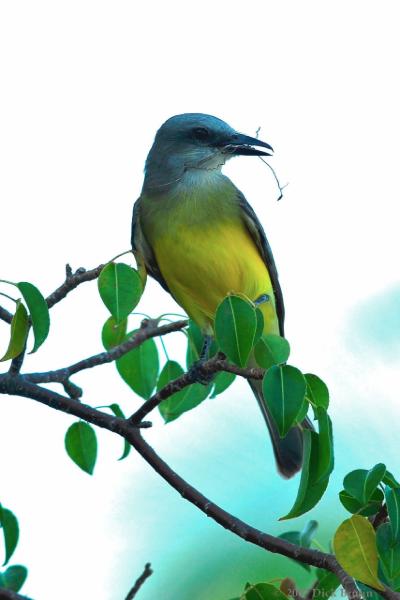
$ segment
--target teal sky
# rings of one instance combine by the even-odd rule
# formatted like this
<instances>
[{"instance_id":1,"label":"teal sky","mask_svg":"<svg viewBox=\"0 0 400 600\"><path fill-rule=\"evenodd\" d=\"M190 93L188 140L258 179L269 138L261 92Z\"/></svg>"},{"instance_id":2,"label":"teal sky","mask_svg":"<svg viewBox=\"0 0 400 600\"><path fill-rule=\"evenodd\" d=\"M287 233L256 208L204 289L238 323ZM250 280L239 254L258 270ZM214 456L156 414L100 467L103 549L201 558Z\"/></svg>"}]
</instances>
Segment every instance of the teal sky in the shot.
<instances>
[{"instance_id":1,"label":"teal sky","mask_svg":"<svg viewBox=\"0 0 400 600\"><path fill-rule=\"evenodd\" d=\"M269 170L259 160L246 157L228 163L225 172L245 194L264 225L276 259L285 298L287 336L292 346L291 363L326 380L330 390L337 464L325 497L311 514L285 524L278 521L294 501L299 480L285 481L277 476L264 423L246 383L239 381L225 395L209 401L165 427L157 414L146 438L178 473L227 510L263 530L276 534L301 527L311 517L321 522L316 539L325 546L345 514L337 499L345 473L383 461L398 476L400 284L398 274L398 172L399 108L397 4L393 0L322 3L317 0L259 0L245 4L225 0L196 4L150 0L145 6L126 1L71 0L68 4L25 0L0 5L0 75L3 90L0 99L0 196L2 200L0 247L0 279L33 281L46 295L63 281L65 263L92 268L129 248L132 204L140 193L144 161L157 128L172 114L197 111L216 115L250 136L261 126L260 136L276 149L271 163L285 186L283 198L278 204L276 184ZM28 565L29 577L23 591L36 600L71 599L122 600L148 560L155 571L140 593L140 600L227 600L238 595L246 582L292 575L303 586L307 578L301 567L236 539L178 496L134 453L120 463L121 441L99 431L99 457L93 478L78 470L64 454L64 433L73 420L27 400L3 397L0 424L2 483L0 502L17 513L22 531L14 562ZM26 357L29 371L57 368L100 351L100 331L107 314L97 295L95 284L86 284L53 310L51 335L40 353ZM84 400L95 406L118 402L128 414L140 403L109 365L74 378L85 391ZM154 316L178 308L154 281L149 283L139 309ZM176 333L166 341L170 357L182 358L184 337ZM0 322L0 345L6 346L8 329Z\"/></svg>"}]
</instances>

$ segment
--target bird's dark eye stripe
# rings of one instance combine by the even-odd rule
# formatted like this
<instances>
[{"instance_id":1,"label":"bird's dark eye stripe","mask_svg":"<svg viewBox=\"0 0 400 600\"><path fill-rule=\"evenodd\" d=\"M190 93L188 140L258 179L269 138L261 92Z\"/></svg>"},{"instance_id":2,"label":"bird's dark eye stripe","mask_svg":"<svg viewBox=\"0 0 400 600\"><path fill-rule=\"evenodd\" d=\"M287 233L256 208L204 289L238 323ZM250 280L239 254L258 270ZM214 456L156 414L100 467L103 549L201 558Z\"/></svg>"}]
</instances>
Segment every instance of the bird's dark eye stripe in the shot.
<instances>
[{"instance_id":1,"label":"bird's dark eye stripe","mask_svg":"<svg viewBox=\"0 0 400 600\"><path fill-rule=\"evenodd\" d=\"M209 138L210 134L209 130L207 128L203 127L197 127L193 129L193 134L196 138L197 139L201 140L205 140Z\"/></svg>"}]
</instances>

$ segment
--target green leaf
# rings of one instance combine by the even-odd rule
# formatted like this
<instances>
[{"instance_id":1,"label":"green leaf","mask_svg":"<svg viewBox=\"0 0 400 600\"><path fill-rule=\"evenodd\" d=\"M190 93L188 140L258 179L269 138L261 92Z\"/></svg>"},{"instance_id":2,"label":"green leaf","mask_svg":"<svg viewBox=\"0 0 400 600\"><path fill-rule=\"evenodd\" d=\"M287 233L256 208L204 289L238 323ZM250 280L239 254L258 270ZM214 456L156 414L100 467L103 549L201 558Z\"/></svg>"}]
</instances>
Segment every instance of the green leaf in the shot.
<instances>
[{"instance_id":1,"label":"green leaf","mask_svg":"<svg viewBox=\"0 0 400 600\"><path fill-rule=\"evenodd\" d=\"M255 358L258 365L263 368L268 369L274 365L284 364L288 360L290 353L290 349L289 342L284 338L278 335L270 334L268 335L263 335L259 340L255 346Z\"/></svg>"},{"instance_id":2,"label":"green leaf","mask_svg":"<svg viewBox=\"0 0 400 600\"><path fill-rule=\"evenodd\" d=\"M333 470L334 466L333 438L332 429L332 424L330 418L327 413L325 408L317 407L315 411L318 421L319 436L318 439L318 465L315 477L316 482L330 475Z\"/></svg>"},{"instance_id":3,"label":"green leaf","mask_svg":"<svg viewBox=\"0 0 400 600\"><path fill-rule=\"evenodd\" d=\"M363 506L367 504L373 493L381 481L386 471L385 464L379 463L368 471L364 469L358 469L353 471L346 475L343 481L343 486L346 491L363 505Z\"/></svg>"},{"instance_id":4,"label":"green leaf","mask_svg":"<svg viewBox=\"0 0 400 600\"><path fill-rule=\"evenodd\" d=\"M309 548L311 544L312 538L313 538L315 533L318 528L318 522L314 520L309 520L311 521L307 522L302 531L300 535L300 545L304 547Z\"/></svg>"},{"instance_id":5,"label":"green leaf","mask_svg":"<svg viewBox=\"0 0 400 600\"><path fill-rule=\"evenodd\" d=\"M125 419L125 416L119 405L115 403L109 405L110 410L112 411L115 416L120 418ZM124 438L124 448L123 452L121 456L118 460L120 461L127 457L129 454L131 449L131 445Z\"/></svg>"},{"instance_id":6,"label":"green leaf","mask_svg":"<svg viewBox=\"0 0 400 600\"><path fill-rule=\"evenodd\" d=\"M3 532L5 548L5 559L3 565L7 564L13 554L18 543L19 535L19 528L18 521L13 512L8 509L4 508L0 506L0 524L2 528Z\"/></svg>"},{"instance_id":7,"label":"green leaf","mask_svg":"<svg viewBox=\"0 0 400 600\"><path fill-rule=\"evenodd\" d=\"M34 346L31 352L32 353L36 352L48 336L50 325L50 319L49 310L45 299L37 287L28 282L19 282L17 286L21 293L27 305L31 319L32 327L34 335Z\"/></svg>"},{"instance_id":8,"label":"green leaf","mask_svg":"<svg viewBox=\"0 0 400 600\"><path fill-rule=\"evenodd\" d=\"M173 421L185 412L195 407L208 397L211 386L204 386L197 383L186 387L170 396L159 405L159 410L166 423ZM181 366L176 361L167 361L160 375L157 385L157 392L171 381L181 376L184 372Z\"/></svg>"},{"instance_id":9,"label":"green leaf","mask_svg":"<svg viewBox=\"0 0 400 600\"><path fill-rule=\"evenodd\" d=\"M303 375L297 368L287 365L279 366L273 365L265 374L263 381L263 393L266 404L269 409L276 424L281 438L285 437L290 429L296 421L296 418L303 404L306 387L306 383Z\"/></svg>"},{"instance_id":10,"label":"green leaf","mask_svg":"<svg viewBox=\"0 0 400 600\"><path fill-rule=\"evenodd\" d=\"M108 263L102 270L98 279L98 287L101 298L115 320L118 324L131 313L138 303L143 292L142 282L139 273L134 269L123 263Z\"/></svg>"},{"instance_id":11,"label":"green leaf","mask_svg":"<svg viewBox=\"0 0 400 600\"><path fill-rule=\"evenodd\" d=\"M104 324L102 330L102 342L104 347L107 351L123 342L126 335L127 325L127 319L122 320L120 323L117 323L114 317L111 316Z\"/></svg>"},{"instance_id":12,"label":"green leaf","mask_svg":"<svg viewBox=\"0 0 400 600\"><path fill-rule=\"evenodd\" d=\"M399 541L393 541L392 531L390 523L383 523L378 528L376 532L376 539L379 556L384 576L386 579L389 586L394 589L398 588L400 584L400 545Z\"/></svg>"},{"instance_id":13,"label":"green leaf","mask_svg":"<svg viewBox=\"0 0 400 600\"><path fill-rule=\"evenodd\" d=\"M286 532L278 536L279 537L286 540L295 545L304 547L309 548L311 544L312 538L315 532L318 527L317 521L312 520L307 523L301 532L299 531L292 531ZM296 563L307 571L312 571L309 565L293 559Z\"/></svg>"},{"instance_id":14,"label":"green leaf","mask_svg":"<svg viewBox=\"0 0 400 600\"><path fill-rule=\"evenodd\" d=\"M236 377L233 373L223 371L218 373L214 378L213 383L213 390L210 398L213 399L218 395L224 392L234 381Z\"/></svg>"},{"instance_id":15,"label":"green leaf","mask_svg":"<svg viewBox=\"0 0 400 600\"><path fill-rule=\"evenodd\" d=\"M340 585L340 581L336 575L324 569L317 569L317 579L316 583L312 586L313 591L312 598L318 599L318 598L326 600L333 595L336 590Z\"/></svg>"},{"instance_id":16,"label":"green leaf","mask_svg":"<svg viewBox=\"0 0 400 600\"><path fill-rule=\"evenodd\" d=\"M288 531L278 536L278 537L298 546L302 545L301 543L301 539L302 533L299 531ZM295 559L289 559L292 560L298 565L304 569L309 572L311 571L311 567L307 564L302 562Z\"/></svg>"},{"instance_id":17,"label":"green leaf","mask_svg":"<svg viewBox=\"0 0 400 600\"><path fill-rule=\"evenodd\" d=\"M28 313L24 305L18 299L16 307L16 311L12 319L9 345L5 355L0 360L0 362L12 359L20 355L24 349L29 329Z\"/></svg>"},{"instance_id":18,"label":"green leaf","mask_svg":"<svg viewBox=\"0 0 400 600\"><path fill-rule=\"evenodd\" d=\"M318 435L316 432L305 429L303 432L303 465L298 493L294 505L287 515L279 519L284 520L302 515L307 512L316 505L323 495L328 485L329 477L316 481L316 477L318 466L318 452L319 444Z\"/></svg>"},{"instance_id":19,"label":"green leaf","mask_svg":"<svg viewBox=\"0 0 400 600\"><path fill-rule=\"evenodd\" d=\"M70 426L65 437L65 447L68 455L82 470L91 475L93 472L97 456L97 438L94 430L87 422L79 421Z\"/></svg>"},{"instance_id":20,"label":"green leaf","mask_svg":"<svg viewBox=\"0 0 400 600\"><path fill-rule=\"evenodd\" d=\"M345 520L336 531L333 542L334 550L337 560L349 575L367 585L380 590L384 590L383 586L378 579L378 556L376 544L376 538L374 529L368 519L359 515L354 515L349 519Z\"/></svg>"},{"instance_id":21,"label":"green leaf","mask_svg":"<svg viewBox=\"0 0 400 600\"><path fill-rule=\"evenodd\" d=\"M387 509L392 531L393 541L400 542L400 488L395 488L393 489L386 485L385 490L385 496Z\"/></svg>"},{"instance_id":22,"label":"green leaf","mask_svg":"<svg viewBox=\"0 0 400 600\"><path fill-rule=\"evenodd\" d=\"M364 505L357 500L350 494L346 490L342 490L339 494L339 498L344 507L351 513L355 513L359 514L363 516L371 516L377 514L381 507L384 497L383 493L379 487L373 493L368 503Z\"/></svg>"},{"instance_id":23,"label":"green leaf","mask_svg":"<svg viewBox=\"0 0 400 600\"><path fill-rule=\"evenodd\" d=\"M329 392L327 387L325 383L317 376L313 374L305 374L305 378L307 383L307 394L311 402L315 405L326 409L327 411L329 404Z\"/></svg>"},{"instance_id":24,"label":"green leaf","mask_svg":"<svg viewBox=\"0 0 400 600\"><path fill-rule=\"evenodd\" d=\"M133 391L141 397L147 400L152 394L156 385L159 371L159 360L157 347L153 339L147 339L144 343L133 349L116 361L116 367L123 380L130 386ZM128 339L136 332L132 332L127 335Z\"/></svg>"},{"instance_id":25,"label":"green leaf","mask_svg":"<svg viewBox=\"0 0 400 600\"><path fill-rule=\"evenodd\" d=\"M255 309L256 319L256 327L255 340L259 340L261 337L263 333L264 327L264 318L263 314L260 309L256 307ZM256 343L255 341L253 345Z\"/></svg>"},{"instance_id":26,"label":"green leaf","mask_svg":"<svg viewBox=\"0 0 400 600\"><path fill-rule=\"evenodd\" d=\"M387 470L382 480L382 482L392 488L400 488L400 484L395 478L392 473Z\"/></svg>"},{"instance_id":27,"label":"green leaf","mask_svg":"<svg viewBox=\"0 0 400 600\"><path fill-rule=\"evenodd\" d=\"M216 339L219 346L232 362L242 367L246 366L251 351L257 340L256 336L259 332L257 328L257 318L254 306L240 296L230 295L223 300L219 305L216 312L214 328L215 326Z\"/></svg>"},{"instance_id":28,"label":"green leaf","mask_svg":"<svg viewBox=\"0 0 400 600\"><path fill-rule=\"evenodd\" d=\"M268 583L259 583L254 585L250 585L244 592L240 598L240 600L287 600L287 596L274 586Z\"/></svg>"},{"instance_id":29,"label":"green leaf","mask_svg":"<svg viewBox=\"0 0 400 600\"><path fill-rule=\"evenodd\" d=\"M12 590L17 593L22 587L27 577L28 572L26 567L21 565L15 565L9 567L6 571L0 574L0 587Z\"/></svg>"}]
</instances>

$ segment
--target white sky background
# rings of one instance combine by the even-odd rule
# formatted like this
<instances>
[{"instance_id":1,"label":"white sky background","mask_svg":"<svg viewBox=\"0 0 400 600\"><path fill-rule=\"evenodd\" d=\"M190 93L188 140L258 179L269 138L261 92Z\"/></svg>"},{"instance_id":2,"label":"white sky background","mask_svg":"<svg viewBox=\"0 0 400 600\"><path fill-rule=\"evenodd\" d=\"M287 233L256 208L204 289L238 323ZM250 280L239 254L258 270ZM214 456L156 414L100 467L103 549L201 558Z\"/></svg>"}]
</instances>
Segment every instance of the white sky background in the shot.
<instances>
[{"instance_id":1,"label":"white sky background","mask_svg":"<svg viewBox=\"0 0 400 600\"><path fill-rule=\"evenodd\" d=\"M65 262L90 268L129 248L131 207L141 190L143 164L156 130L167 117L184 111L215 114L239 130L252 136L260 125L260 138L274 145L276 156L270 160L283 183L290 182L280 203L270 171L256 157L231 160L225 171L244 192L266 228L275 255L287 305L287 334L293 348L293 363L324 376L333 391L333 411L344 434L351 438L352 427L344 419L362 409L355 430L359 437L367 426L378 430L398 419L398 365L385 366L385 354L371 340L363 345L363 325L353 331L352 320L359 307L376 297L369 308L379 339L379 322L387 317L379 310L379 299L398 284L399 174L398 4L395 1L0 2L0 278L33 281L46 295L62 282ZM71 420L22 399L3 398L0 431L2 485L0 501L20 517L21 544L12 562L27 563L31 573L24 592L42 600L97 597L100 600L120 599L149 557L141 551L152 514L143 512L136 539L126 541L123 524L115 525L115 515L129 504L125 493L129 481L142 482L140 495L136 492L135 505L146 501L147 468L136 456L121 464L114 462L121 444L104 433L101 436L99 464L94 479L82 474L64 457L63 435ZM99 333L107 313L97 297L94 284L83 286L53 310L52 333L45 347L25 364L29 370L56 368L100 350ZM229 422L238 429L247 420L250 431L258 416L249 401L248 412L231 413L236 393L164 429L156 417L156 429L148 436L179 471L181 456L192 448L193 439L209 441L201 463L207 472L207 461L212 459L212 438L217 440L220 421L229 410ZM88 373L74 380L86 389L85 399L98 405L118 401L128 410L138 404L110 366ZM149 283L141 308L154 315L176 307L156 283ZM117 569L123 550L131 554L123 559L133 565L121 590L110 590L110 570ZM7 328L0 324L0 340L6 346ZM387 452L394 457L397 449L387 441ZM202 444L194 442L197 454L202 452ZM168 343L172 352L177 336ZM373 411L378 401L379 417Z\"/></svg>"}]
</instances>

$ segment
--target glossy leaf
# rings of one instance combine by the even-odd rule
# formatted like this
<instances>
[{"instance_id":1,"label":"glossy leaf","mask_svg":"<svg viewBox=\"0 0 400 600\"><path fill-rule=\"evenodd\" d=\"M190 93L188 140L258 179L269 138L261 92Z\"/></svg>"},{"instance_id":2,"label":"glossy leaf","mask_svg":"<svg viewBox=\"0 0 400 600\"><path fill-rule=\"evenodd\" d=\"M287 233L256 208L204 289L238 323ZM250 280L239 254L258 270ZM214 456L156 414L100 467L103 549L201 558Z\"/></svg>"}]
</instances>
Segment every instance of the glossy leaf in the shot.
<instances>
[{"instance_id":1,"label":"glossy leaf","mask_svg":"<svg viewBox=\"0 0 400 600\"><path fill-rule=\"evenodd\" d=\"M143 291L142 282L139 273L134 269L123 263L108 263L101 272L98 279L98 287L100 295L107 308L118 323L127 317L133 310L140 300Z\"/></svg>"},{"instance_id":2,"label":"glossy leaf","mask_svg":"<svg viewBox=\"0 0 400 600\"><path fill-rule=\"evenodd\" d=\"M329 392L327 387L325 383L317 376L313 374L305 374L305 378L307 383L307 395L312 403L316 406L328 409L329 403Z\"/></svg>"},{"instance_id":3,"label":"glossy leaf","mask_svg":"<svg viewBox=\"0 0 400 600\"><path fill-rule=\"evenodd\" d=\"M383 502L384 497L383 493L379 487L373 493L368 503L364 505L357 500L350 494L346 490L342 490L339 494L339 498L344 507L351 513L355 513L359 514L363 516L371 516L377 514L381 507Z\"/></svg>"},{"instance_id":4,"label":"glossy leaf","mask_svg":"<svg viewBox=\"0 0 400 600\"><path fill-rule=\"evenodd\" d=\"M267 335L263 335L256 344L254 349L256 362L261 368L269 369L271 366L286 363L289 357L290 351L289 342L284 338L280 336L272 334Z\"/></svg>"},{"instance_id":5,"label":"glossy leaf","mask_svg":"<svg viewBox=\"0 0 400 600\"><path fill-rule=\"evenodd\" d=\"M34 345L31 353L36 352L48 336L50 325L50 319L49 310L45 299L37 287L28 282L19 282L17 286L21 293L29 310L34 338Z\"/></svg>"},{"instance_id":6,"label":"glossy leaf","mask_svg":"<svg viewBox=\"0 0 400 600\"><path fill-rule=\"evenodd\" d=\"M1 587L17 592L21 589L27 577L28 572L26 567L21 565L15 565L8 567L4 573L0 573L0 587Z\"/></svg>"},{"instance_id":7,"label":"glossy leaf","mask_svg":"<svg viewBox=\"0 0 400 600\"><path fill-rule=\"evenodd\" d=\"M195 407L208 397L210 386L205 386L196 383L186 387L170 396L159 405L159 410L166 423L173 421L185 412ZM171 381L181 376L184 372L181 366L176 361L167 361L160 375L157 385L157 391L161 389Z\"/></svg>"},{"instance_id":8,"label":"glossy leaf","mask_svg":"<svg viewBox=\"0 0 400 600\"><path fill-rule=\"evenodd\" d=\"M382 480L382 483L392 488L400 488L400 484L395 478L392 473L387 470Z\"/></svg>"},{"instance_id":9,"label":"glossy leaf","mask_svg":"<svg viewBox=\"0 0 400 600\"><path fill-rule=\"evenodd\" d=\"M0 525L1 525L4 538L5 554L5 559L3 565L7 564L13 554L18 543L19 535L19 527L17 519L11 510L4 508L0 506Z\"/></svg>"},{"instance_id":10,"label":"glossy leaf","mask_svg":"<svg viewBox=\"0 0 400 600\"><path fill-rule=\"evenodd\" d=\"M4 361L12 359L20 355L24 349L29 329L28 313L25 307L19 299L16 305L16 310L11 322L10 339L7 351L0 361Z\"/></svg>"},{"instance_id":11,"label":"glossy leaf","mask_svg":"<svg viewBox=\"0 0 400 600\"><path fill-rule=\"evenodd\" d=\"M282 438L286 436L289 430L296 421L296 418L303 404L306 388L306 384L303 374L296 368L288 365L278 366L273 365L265 374L263 381L263 393L265 401L278 428L279 434Z\"/></svg>"},{"instance_id":12,"label":"glossy leaf","mask_svg":"<svg viewBox=\"0 0 400 600\"><path fill-rule=\"evenodd\" d=\"M287 600L287 596L277 588L273 585L268 583L259 583L257 584L248 586L240 598L240 600Z\"/></svg>"},{"instance_id":13,"label":"glossy leaf","mask_svg":"<svg viewBox=\"0 0 400 600\"><path fill-rule=\"evenodd\" d=\"M315 532L318 527L317 521L311 519L304 527L302 531L292 531L286 532L278 536L279 537L286 540L295 545L304 547L309 548L311 544L312 538ZM312 571L309 565L293 559L296 563L307 571Z\"/></svg>"},{"instance_id":14,"label":"glossy leaf","mask_svg":"<svg viewBox=\"0 0 400 600\"><path fill-rule=\"evenodd\" d=\"M394 589L397 590L400 585L400 542L393 541L392 531L390 523L383 523L378 528L376 532L376 539L379 556L384 576L387 581L387 584Z\"/></svg>"},{"instance_id":15,"label":"glossy leaf","mask_svg":"<svg viewBox=\"0 0 400 600\"><path fill-rule=\"evenodd\" d=\"M307 512L316 505L323 495L328 485L329 477L316 481L316 477L318 466L318 433L306 429L303 432L303 452L304 456L303 461L303 465L298 493L294 505L288 514L279 519L284 520L291 518L297 517Z\"/></svg>"},{"instance_id":16,"label":"glossy leaf","mask_svg":"<svg viewBox=\"0 0 400 600\"><path fill-rule=\"evenodd\" d=\"M359 515L354 515L349 519L345 520L336 531L333 542L334 550L337 560L350 576L376 589L383 590L384 588L378 578L378 554L376 544L376 538L374 529L368 519Z\"/></svg>"},{"instance_id":17,"label":"glossy leaf","mask_svg":"<svg viewBox=\"0 0 400 600\"><path fill-rule=\"evenodd\" d=\"M315 411L318 421L318 428L319 432L318 441L318 464L315 479L316 482L330 475L333 470L334 466L333 436L332 429L332 424L330 418L326 412L325 408L317 407Z\"/></svg>"},{"instance_id":18,"label":"glossy leaf","mask_svg":"<svg viewBox=\"0 0 400 600\"><path fill-rule=\"evenodd\" d=\"M115 403L109 405L110 410L112 411L115 416L120 418L125 419L125 416L119 405ZM118 460L120 461L127 457L129 454L131 449L131 445L126 441L128 440L124 440L124 448L123 452L121 456Z\"/></svg>"},{"instance_id":19,"label":"glossy leaf","mask_svg":"<svg viewBox=\"0 0 400 600\"><path fill-rule=\"evenodd\" d=\"M298 546L302 545L301 542L301 537L302 533L299 531L289 531L279 535L278 537ZM292 560L298 565L304 569L308 572L312 571L311 570L311 566L307 564L302 562L295 559L289 559Z\"/></svg>"},{"instance_id":20,"label":"glossy leaf","mask_svg":"<svg viewBox=\"0 0 400 600\"><path fill-rule=\"evenodd\" d=\"M245 367L249 358L252 349L257 340L256 336L257 332L257 318L255 308L246 300L239 296L231 295L224 299L217 308L215 319L215 330L217 343L221 349L231 361L240 366Z\"/></svg>"},{"instance_id":21,"label":"glossy leaf","mask_svg":"<svg viewBox=\"0 0 400 600\"><path fill-rule=\"evenodd\" d=\"M97 456L97 438L94 430L87 422L79 421L70 426L65 437L65 446L68 456L84 471L89 474L93 474Z\"/></svg>"},{"instance_id":22,"label":"glossy leaf","mask_svg":"<svg viewBox=\"0 0 400 600\"><path fill-rule=\"evenodd\" d=\"M236 377L234 373L226 372L222 371L222 372L217 373L213 380L213 389L212 393L210 397L212 399L218 395L224 392L234 381Z\"/></svg>"},{"instance_id":23,"label":"glossy leaf","mask_svg":"<svg viewBox=\"0 0 400 600\"><path fill-rule=\"evenodd\" d=\"M154 391L157 381L159 370L159 360L157 347L153 339L149 339L126 354L116 361L117 369L123 380L130 386L133 391L144 399L148 399ZM131 337L134 332L130 332L127 337Z\"/></svg>"},{"instance_id":24,"label":"glossy leaf","mask_svg":"<svg viewBox=\"0 0 400 600\"><path fill-rule=\"evenodd\" d=\"M301 532L300 539L300 545L304 547L309 548L316 531L318 528L318 522L314 520L310 520L306 524Z\"/></svg>"},{"instance_id":25,"label":"glossy leaf","mask_svg":"<svg viewBox=\"0 0 400 600\"><path fill-rule=\"evenodd\" d=\"M379 463L370 470L360 469L355 470L346 475L343 481L343 486L345 490L363 505L367 504L373 493L381 481L386 471L385 464Z\"/></svg>"},{"instance_id":26,"label":"glossy leaf","mask_svg":"<svg viewBox=\"0 0 400 600\"><path fill-rule=\"evenodd\" d=\"M111 316L104 324L102 330L102 342L105 349L109 350L113 347L118 345L123 342L126 335L127 325L127 319L122 320L121 322L117 323L114 317Z\"/></svg>"},{"instance_id":27,"label":"glossy leaf","mask_svg":"<svg viewBox=\"0 0 400 600\"><path fill-rule=\"evenodd\" d=\"M387 485L385 488L385 494L386 504L391 526L393 541L400 542L400 488L391 488Z\"/></svg>"}]
</instances>

